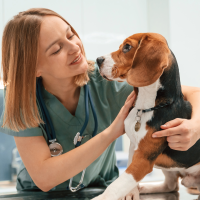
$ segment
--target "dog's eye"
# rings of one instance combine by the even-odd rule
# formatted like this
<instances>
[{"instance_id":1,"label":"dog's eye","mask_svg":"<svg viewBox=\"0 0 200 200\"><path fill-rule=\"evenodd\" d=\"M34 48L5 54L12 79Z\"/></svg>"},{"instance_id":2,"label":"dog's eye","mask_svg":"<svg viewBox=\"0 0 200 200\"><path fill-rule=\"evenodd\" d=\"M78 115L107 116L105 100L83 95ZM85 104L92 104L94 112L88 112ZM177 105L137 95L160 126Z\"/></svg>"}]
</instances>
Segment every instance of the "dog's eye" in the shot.
<instances>
[{"instance_id":1,"label":"dog's eye","mask_svg":"<svg viewBox=\"0 0 200 200\"><path fill-rule=\"evenodd\" d=\"M122 51L125 53L129 51L131 51L129 50L133 47L131 45L127 44L126 43L123 47Z\"/></svg>"}]
</instances>

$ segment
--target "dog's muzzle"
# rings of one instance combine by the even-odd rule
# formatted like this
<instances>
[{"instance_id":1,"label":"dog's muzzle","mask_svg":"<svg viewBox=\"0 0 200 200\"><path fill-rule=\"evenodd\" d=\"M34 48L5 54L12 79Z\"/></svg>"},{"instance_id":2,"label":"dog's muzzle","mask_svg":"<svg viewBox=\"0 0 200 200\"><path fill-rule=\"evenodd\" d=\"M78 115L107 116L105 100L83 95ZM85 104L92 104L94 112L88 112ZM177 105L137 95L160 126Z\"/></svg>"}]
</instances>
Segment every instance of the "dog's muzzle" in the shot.
<instances>
[{"instance_id":1,"label":"dog's muzzle","mask_svg":"<svg viewBox=\"0 0 200 200\"><path fill-rule=\"evenodd\" d=\"M100 68L105 59L106 58L100 57L99 56L96 60L97 63L99 67Z\"/></svg>"}]
</instances>

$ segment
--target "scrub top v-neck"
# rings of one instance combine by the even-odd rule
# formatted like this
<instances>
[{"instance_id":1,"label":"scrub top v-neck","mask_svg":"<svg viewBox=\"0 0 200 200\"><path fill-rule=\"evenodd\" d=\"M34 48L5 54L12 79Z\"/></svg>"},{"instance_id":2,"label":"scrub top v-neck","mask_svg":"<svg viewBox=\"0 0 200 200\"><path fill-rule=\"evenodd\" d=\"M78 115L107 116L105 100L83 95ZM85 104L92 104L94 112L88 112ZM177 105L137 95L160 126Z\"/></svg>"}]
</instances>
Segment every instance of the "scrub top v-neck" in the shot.
<instances>
[{"instance_id":1,"label":"scrub top v-neck","mask_svg":"<svg viewBox=\"0 0 200 200\"><path fill-rule=\"evenodd\" d=\"M116 117L129 94L133 91L133 87L124 82L122 83L113 81L111 82L103 79L99 73L98 67L95 64L95 69L90 75L89 73L90 80L88 84L97 114L98 126L97 134L106 129ZM75 148L74 147L73 140L77 132L81 130L85 120L84 88L85 87L80 87L80 94L77 107L74 116L68 111L58 99L43 88L42 89L42 95L54 127L57 141L63 146L63 154ZM114 141L91 165L87 167L83 183L86 186L102 186L106 187L119 176L118 170L116 166L115 145ZM22 190L39 189L35 184L28 173L22 161L17 178L17 190L22 191ZM14 136L22 137L37 136L44 136L47 142L47 136L43 126L41 124L39 127L27 129L19 132L15 132L4 128L0 128L0 132L2 132ZM87 136L82 140L82 144L91 139L95 124L91 107L89 104L89 121L83 135ZM55 187L55 190L64 190L69 184L69 180L68 180ZM74 187L78 184L82 174L80 173L74 177L72 186ZM2 126L3 117L3 113L0 122ZM40 110L39 106L38 104L39 112Z\"/></svg>"},{"instance_id":2,"label":"scrub top v-neck","mask_svg":"<svg viewBox=\"0 0 200 200\"><path fill-rule=\"evenodd\" d=\"M55 113L59 119L63 120L66 124L73 125L81 125L81 121L80 121L84 113L82 113L83 111L85 112L83 105L84 105L84 87L81 87L80 90L79 98L77 106L75 113L75 115L72 115L64 106L56 97L48 92L43 88L42 89L43 98L45 99L45 103L48 105L50 105L50 107Z\"/></svg>"}]
</instances>

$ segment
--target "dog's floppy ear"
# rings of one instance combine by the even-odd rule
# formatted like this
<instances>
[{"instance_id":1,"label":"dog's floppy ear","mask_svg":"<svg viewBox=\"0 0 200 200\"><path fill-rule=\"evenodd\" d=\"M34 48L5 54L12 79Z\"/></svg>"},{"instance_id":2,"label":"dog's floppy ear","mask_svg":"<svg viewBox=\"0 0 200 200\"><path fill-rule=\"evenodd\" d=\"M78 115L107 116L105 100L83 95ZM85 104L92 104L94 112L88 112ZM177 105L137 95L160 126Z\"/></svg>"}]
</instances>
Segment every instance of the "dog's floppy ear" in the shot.
<instances>
[{"instance_id":1,"label":"dog's floppy ear","mask_svg":"<svg viewBox=\"0 0 200 200\"><path fill-rule=\"evenodd\" d=\"M164 70L168 65L168 57L170 53L170 51L164 38L158 37L152 37L151 34L144 34L141 39L138 48L135 53L133 58L132 67L129 71L127 77L127 82L135 87L141 87L149 85L155 82L162 74Z\"/></svg>"}]
</instances>

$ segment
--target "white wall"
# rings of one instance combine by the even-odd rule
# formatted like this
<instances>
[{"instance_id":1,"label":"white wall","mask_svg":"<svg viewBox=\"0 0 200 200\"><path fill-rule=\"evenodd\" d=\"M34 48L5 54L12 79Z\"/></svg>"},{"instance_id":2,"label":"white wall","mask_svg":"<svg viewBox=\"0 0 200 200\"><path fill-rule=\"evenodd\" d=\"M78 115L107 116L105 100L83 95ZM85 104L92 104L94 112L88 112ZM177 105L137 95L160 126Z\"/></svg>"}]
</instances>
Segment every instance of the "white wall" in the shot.
<instances>
[{"instance_id":1,"label":"white wall","mask_svg":"<svg viewBox=\"0 0 200 200\"><path fill-rule=\"evenodd\" d=\"M169 0L170 20L170 38L171 44L170 46L176 57L179 65L180 74L181 78L181 83L185 85L196 86L200 87L200 38L199 40L200 34L200 0Z\"/></svg>"},{"instance_id":2,"label":"white wall","mask_svg":"<svg viewBox=\"0 0 200 200\"><path fill-rule=\"evenodd\" d=\"M86 51L86 55L88 59L95 59L98 57L117 50L119 46L123 41L127 37L135 33L140 32L147 32L147 5L146 0L128 0L124 1L120 0L84 0L83 5L83 37L83 41Z\"/></svg>"},{"instance_id":3,"label":"white wall","mask_svg":"<svg viewBox=\"0 0 200 200\"><path fill-rule=\"evenodd\" d=\"M83 42L86 51L86 55L88 59L94 60L99 56L106 54L117 49L122 41L127 37L137 32L147 32L147 5L146 0L126 0L126 4L121 0L75 0L60 0L56 2L53 0L25 0L0 0L3 4L4 18L3 26L15 15L19 12L26 10L33 7L45 7L53 10L57 12L63 16L75 29L80 36Z\"/></svg>"},{"instance_id":4,"label":"white wall","mask_svg":"<svg viewBox=\"0 0 200 200\"><path fill-rule=\"evenodd\" d=\"M147 0L147 14L148 20L147 18L148 28L148 32L153 32L158 33L164 36L169 44L170 44L170 31L169 12L169 0Z\"/></svg>"},{"instance_id":5,"label":"white wall","mask_svg":"<svg viewBox=\"0 0 200 200\"><path fill-rule=\"evenodd\" d=\"M3 6L4 12L4 24L19 12L24 11L31 8L38 7L42 7L51 9L57 12L73 25L73 26L77 31L77 32L81 34L81 28L82 22L81 24L82 12L82 0L75 0L77 1L71 0L60 0L58 1L50 0L7 0L1 0L4 1L4 8Z\"/></svg>"}]
</instances>

